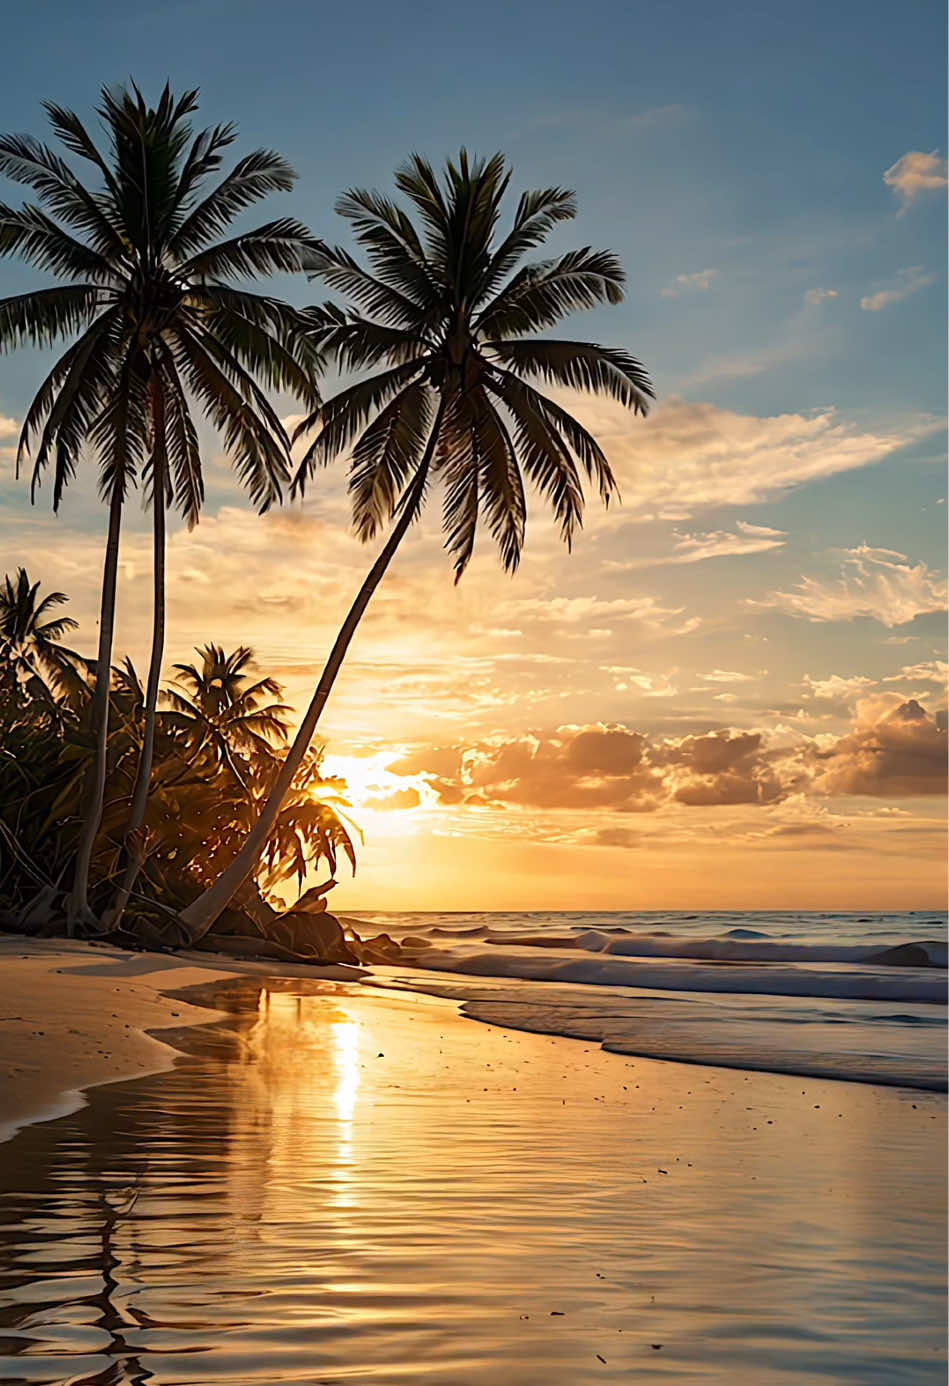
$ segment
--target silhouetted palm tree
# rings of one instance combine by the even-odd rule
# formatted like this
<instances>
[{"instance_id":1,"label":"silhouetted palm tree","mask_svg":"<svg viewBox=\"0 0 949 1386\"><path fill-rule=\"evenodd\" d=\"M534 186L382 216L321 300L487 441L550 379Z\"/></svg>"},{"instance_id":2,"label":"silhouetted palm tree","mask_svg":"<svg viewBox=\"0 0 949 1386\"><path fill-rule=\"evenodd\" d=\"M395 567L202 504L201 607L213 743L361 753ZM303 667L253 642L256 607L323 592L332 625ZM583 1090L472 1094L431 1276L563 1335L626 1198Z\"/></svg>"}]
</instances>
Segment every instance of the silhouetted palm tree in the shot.
<instances>
[{"instance_id":1,"label":"silhouetted palm tree","mask_svg":"<svg viewBox=\"0 0 949 1386\"><path fill-rule=\"evenodd\" d=\"M275 758L275 748L286 743L290 707L271 700L280 696L280 685L270 677L248 683L248 667L253 661L253 650L243 646L227 655L221 646L209 644L196 650L202 661L200 669L192 664L174 664L180 691L169 688L163 696L173 711L175 725L189 735L195 748L209 748L217 764L227 767L241 786L250 794L246 778L248 771L266 768Z\"/></svg>"},{"instance_id":2,"label":"silhouetted palm tree","mask_svg":"<svg viewBox=\"0 0 949 1386\"><path fill-rule=\"evenodd\" d=\"M40 582L31 583L26 570L20 566L14 580L8 573L0 586L0 682L9 693L15 693L18 686L24 685L35 694L68 697L84 684L81 656L61 643L63 636L79 624L71 617L52 614L54 608L68 602L65 593L54 591L39 599Z\"/></svg>"},{"instance_id":3,"label":"silhouetted palm tree","mask_svg":"<svg viewBox=\"0 0 949 1386\"><path fill-rule=\"evenodd\" d=\"M316 255L312 266L332 288L348 295L356 308L314 310L314 332L346 369L370 368L375 373L339 392L300 426L320 429L296 476L301 489L315 467L352 448L350 483L357 533L368 540L392 517L396 522L346 617L289 754L246 845L231 867L181 916L196 937L206 930L254 867L312 736L360 619L404 535L422 507L431 479L443 482L443 525L458 580L472 554L478 521L484 518L509 572L520 560L526 517L524 477L550 502L568 546L582 519L584 476L607 503L616 487L606 456L588 430L531 382L608 395L637 414L645 414L653 392L644 366L624 349L529 335L551 327L572 311L621 301L625 276L613 253L586 248L517 268L524 256L577 211L574 196L558 187L523 194L508 234L496 237L502 199L511 177L503 156L471 161L464 150L440 180L427 162L415 155L395 176L421 223L420 231L403 209L375 192L350 191L336 209L350 221L372 267L368 271L341 248Z\"/></svg>"},{"instance_id":4,"label":"silhouetted palm tree","mask_svg":"<svg viewBox=\"0 0 949 1386\"><path fill-rule=\"evenodd\" d=\"M284 303L234 286L232 282L299 269L313 242L303 225L286 217L219 241L218 237L242 211L268 194L291 188L295 175L280 155L261 149L241 159L215 187L205 190L237 132L228 124L193 133L187 117L198 107L194 90L176 99L167 86L153 108L135 88L103 91L99 111L109 142L103 154L77 115L49 102L44 108L65 151L92 167L96 186L87 187L57 151L26 135L0 138L0 174L33 188L39 202L16 209L0 204L0 254L20 256L66 282L0 301L0 350L73 340L47 376L28 410L20 439L20 460L32 454L33 489L51 467L55 510L87 444L98 452L101 494L110 504L92 718L96 749L69 907L73 919L86 917L90 858L102 811L118 552L123 503L128 487L144 479L155 516L155 623L146 697L146 734L128 831L140 828L147 795L163 644L165 508L173 502L192 525L202 504L203 488L193 404L216 427L255 503L263 510L277 498L289 472L289 441L261 386L290 390L312 408L319 402L313 381L319 357L314 338L303 336L299 315Z\"/></svg>"}]
</instances>

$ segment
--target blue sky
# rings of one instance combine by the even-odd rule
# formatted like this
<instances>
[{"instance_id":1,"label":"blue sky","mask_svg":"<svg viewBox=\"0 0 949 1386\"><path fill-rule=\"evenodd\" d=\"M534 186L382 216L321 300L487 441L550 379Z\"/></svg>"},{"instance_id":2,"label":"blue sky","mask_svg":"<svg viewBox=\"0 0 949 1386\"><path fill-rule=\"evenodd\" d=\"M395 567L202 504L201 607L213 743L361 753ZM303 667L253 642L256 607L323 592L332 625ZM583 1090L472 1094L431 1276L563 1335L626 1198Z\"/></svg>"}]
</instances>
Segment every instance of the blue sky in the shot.
<instances>
[{"instance_id":1,"label":"blue sky","mask_svg":"<svg viewBox=\"0 0 949 1386\"><path fill-rule=\"evenodd\" d=\"M663 890L710 830L731 840L755 887L788 871L763 839L771 829L812 824L813 840L801 846L826 904L853 900L876 860L879 890L939 892L941 846L932 831L943 802L895 773L891 783L815 770L826 737L842 738L844 762L905 700L917 699L933 718L944 701L945 437L945 15L940 3L733 4L423 5L202 4L46 4L31 17L9 7L16 42L0 93L0 129L42 132L44 96L90 114L99 85L134 77L150 94L164 81L201 87L203 121L237 120L243 148L269 144L287 155L301 176L293 196L274 201L331 240L346 236L331 203L347 185L390 187L392 169L415 148L438 161L459 147L511 156L517 188L557 183L577 189L581 214L552 244L611 246L630 275L625 304L570 322L569 334L629 346L651 367L661 406L642 428L599 408L590 415L617 455L626 504L619 518L591 514L583 544L568 563L540 521L523 572L512 586L485 553L454 594L433 526L412 542L373 623L359 639L353 683L330 706L331 749L356 779L368 775L352 758L375 757L364 904L385 905L380 882L400 881L398 904L419 904L413 883L432 832L444 832L437 870L473 871L490 858L498 892L481 904L565 903L561 888L539 901L534 876L518 876L518 840L548 843L547 882L597 852L604 893L574 903L629 903L630 850ZM200 637L250 641L300 698L337 612L366 558L332 536L345 515L339 479L330 478L306 508L261 524L248 514L224 469L212 465L208 515L195 536L177 535L181 564L172 585L171 659ZM764 763L756 767L759 801L684 805L681 774L652 808L649 844L617 846L616 817L644 809L635 789L602 805L603 820L569 830L530 774L497 820L436 801L432 766L466 738L482 761L530 730L536 762L558 727L620 725L657 739L654 767L674 763L670 738L753 729L784 778L770 799ZM90 484L78 487L56 522L11 479L10 442L42 363L26 352L0 360L0 534L7 567L22 561L70 592L85 631L92 631L101 515ZM148 639L143 517L131 515L119 635L140 657ZM38 282L26 267L0 261L0 295ZM885 834L907 813L920 834L902 858ZM431 643L405 632L420 599L431 612ZM384 767L392 748L410 747L415 767L405 780ZM413 677L373 692L372 678L395 660ZM430 707L441 737L417 728L418 700ZM456 682L437 669L436 648L455 653ZM273 622L288 584L295 603L291 621ZM294 282L280 288L303 302L310 290ZM446 883L434 905L457 903ZM293 554L295 587L279 560Z\"/></svg>"}]
</instances>

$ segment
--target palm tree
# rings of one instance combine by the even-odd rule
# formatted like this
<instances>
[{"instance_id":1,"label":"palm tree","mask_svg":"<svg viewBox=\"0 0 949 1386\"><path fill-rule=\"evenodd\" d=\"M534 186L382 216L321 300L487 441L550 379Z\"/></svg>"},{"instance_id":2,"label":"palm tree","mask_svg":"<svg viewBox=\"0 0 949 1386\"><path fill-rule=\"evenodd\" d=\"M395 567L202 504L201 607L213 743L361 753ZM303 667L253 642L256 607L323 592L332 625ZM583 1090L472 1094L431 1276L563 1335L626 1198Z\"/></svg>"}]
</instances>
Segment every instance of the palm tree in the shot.
<instances>
[{"instance_id":1,"label":"palm tree","mask_svg":"<svg viewBox=\"0 0 949 1386\"><path fill-rule=\"evenodd\" d=\"M248 794L247 772L267 766L275 759L275 747L286 744L290 706L269 700L280 696L280 685L270 677L249 683L247 670L254 657L252 649L242 646L228 655L220 646L209 644L196 650L202 662L200 669L191 663L174 665L180 690L169 689L164 696L173 713L174 726L189 736L196 756L198 749L208 748L216 765L225 766ZM237 758L245 762L242 770Z\"/></svg>"},{"instance_id":2,"label":"palm tree","mask_svg":"<svg viewBox=\"0 0 949 1386\"><path fill-rule=\"evenodd\" d=\"M55 510L87 444L98 454L101 492L109 507L92 721L96 747L70 899L70 918L88 918L89 865L102 811L118 554L124 497L131 486L143 479L155 514L154 630L146 696L146 732L128 832L134 836L144 819L163 646L165 511L173 503L191 525L198 517L204 493L193 405L218 431L254 501L262 511L277 499L289 472L289 440L261 385L290 391L313 409L319 402L313 379L320 360L315 337L302 333L300 315L280 300L251 292L230 282L298 270L315 244L302 224L286 217L218 239L242 211L272 192L289 190L296 175L278 154L260 149L242 158L216 186L206 189L237 133L231 124L193 132L187 117L198 107L196 90L175 99L167 85L153 108L136 88L103 91L99 111L109 142L103 154L77 115L49 102L44 107L64 151L92 168L95 184L88 187L59 152L27 135L0 137L0 174L33 188L38 202L17 209L0 204L0 255L18 255L64 282L0 301L0 350L71 341L38 390L23 423L18 460L32 456L32 491L51 467Z\"/></svg>"},{"instance_id":3,"label":"palm tree","mask_svg":"<svg viewBox=\"0 0 949 1386\"><path fill-rule=\"evenodd\" d=\"M19 567L15 579L7 574L0 585L0 686L9 694L15 694L17 688L23 685L43 697L68 696L85 685L81 670L83 663L81 656L61 643L63 636L79 624L71 617L52 614L54 608L67 602L67 595L56 590L39 599L40 582L31 583L25 568Z\"/></svg>"},{"instance_id":4,"label":"palm tree","mask_svg":"<svg viewBox=\"0 0 949 1386\"><path fill-rule=\"evenodd\" d=\"M287 758L243 850L219 880L182 913L193 937L200 937L253 869L304 755L361 617L435 478L443 484L443 527L458 581L472 554L478 521L484 518L508 572L518 565L526 527L525 477L551 505L568 547L582 520L584 475L607 503L616 487L607 459L596 440L571 414L531 382L607 395L643 416L654 393L643 365L626 351L583 342L534 336L573 311L621 301L625 276L613 253L585 248L518 268L522 258L577 212L573 194L557 187L523 194L507 235L496 236L502 202L511 174L502 155L471 161L463 150L439 180L429 163L414 155L395 177L421 223L419 230L403 208L375 192L349 191L336 204L371 262L368 270L341 248L314 254L313 267L332 288L350 296L355 308L313 311L314 332L345 368L374 373L342 390L306 419L301 429L319 429L296 474L300 490L315 468L351 448L350 486L356 530L368 541L393 517L396 522L345 618Z\"/></svg>"}]
</instances>

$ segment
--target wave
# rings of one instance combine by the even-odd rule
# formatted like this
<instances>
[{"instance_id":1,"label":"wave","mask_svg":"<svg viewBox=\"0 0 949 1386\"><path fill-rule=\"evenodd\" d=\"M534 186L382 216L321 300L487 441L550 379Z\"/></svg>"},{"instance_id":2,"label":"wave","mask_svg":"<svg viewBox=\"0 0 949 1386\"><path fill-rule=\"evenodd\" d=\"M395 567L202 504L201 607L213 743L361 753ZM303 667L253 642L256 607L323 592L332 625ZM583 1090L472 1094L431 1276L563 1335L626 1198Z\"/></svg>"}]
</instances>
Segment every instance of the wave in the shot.
<instances>
[{"instance_id":1,"label":"wave","mask_svg":"<svg viewBox=\"0 0 949 1386\"><path fill-rule=\"evenodd\" d=\"M777 942L754 930L732 930L724 937L686 938L665 934L634 934L596 929L575 934L498 932L488 929L480 932L485 942L498 947L516 946L547 949L571 949L591 953L647 958L674 958L711 961L765 963L833 963L850 964L869 963L886 966L947 967L947 944L937 940L922 940L888 946L879 942L850 945ZM447 931L430 930L440 936L462 937L461 930L449 936ZM470 937L477 931L464 931Z\"/></svg>"},{"instance_id":2,"label":"wave","mask_svg":"<svg viewBox=\"0 0 949 1386\"><path fill-rule=\"evenodd\" d=\"M829 1079L910 1088L921 1091L944 1092L948 1088L945 1068L939 1057L925 1059L917 1055L889 1054L863 1054L846 1050L836 1053L796 1050L751 1041L751 1036L705 1033L699 1039L693 1029L677 1035L631 1025L628 1035L611 1036L602 1016L567 1017L561 1010L530 1004L471 1000L462 1004L462 1012L473 1019L510 1028L597 1041L604 1050L622 1055L714 1067L795 1075L804 1078Z\"/></svg>"},{"instance_id":3,"label":"wave","mask_svg":"<svg viewBox=\"0 0 949 1386\"><path fill-rule=\"evenodd\" d=\"M869 966L821 970L815 962L852 963L858 959L840 957L841 949L831 950L835 956L815 958L816 948L805 947L806 959L799 956L778 960L772 952L766 959L700 954L670 950L653 956L657 961L642 962L642 951L629 958L626 946L598 948L595 958L581 947L584 936L569 943L580 954L569 957L549 956L548 949L528 946L516 949L508 937L505 949L430 948L407 951L399 962L409 966L466 975L678 992L727 993L947 1004L946 979L933 974L935 969ZM688 948L691 941L674 940L675 949ZM788 965L804 961L810 966Z\"/></svg>"}]
</instances>

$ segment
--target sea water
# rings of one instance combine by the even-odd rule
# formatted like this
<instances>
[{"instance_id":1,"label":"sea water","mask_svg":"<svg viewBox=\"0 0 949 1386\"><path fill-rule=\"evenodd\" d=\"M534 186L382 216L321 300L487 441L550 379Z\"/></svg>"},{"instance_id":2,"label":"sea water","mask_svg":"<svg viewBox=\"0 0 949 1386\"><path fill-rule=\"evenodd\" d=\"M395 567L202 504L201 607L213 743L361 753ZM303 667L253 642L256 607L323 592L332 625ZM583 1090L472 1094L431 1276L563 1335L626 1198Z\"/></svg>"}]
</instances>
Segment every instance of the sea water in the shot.
<instances>
[{"instance_id":1,"label":"sea water","mask_svg":"<svg viewBox=\"0 0 949 1386\"><path fill-rule=\"evenodd\" d=\"M656 1058L937 1090L946 1088L947 915L941 912L865 913L769 912L684 912L362 913L363 926L384 930L403 944L403 960L411 968L385 980L461 1000L470 1016L510 1027L598 1040L606 1049Z\"/></svg>"}]
</instances>

